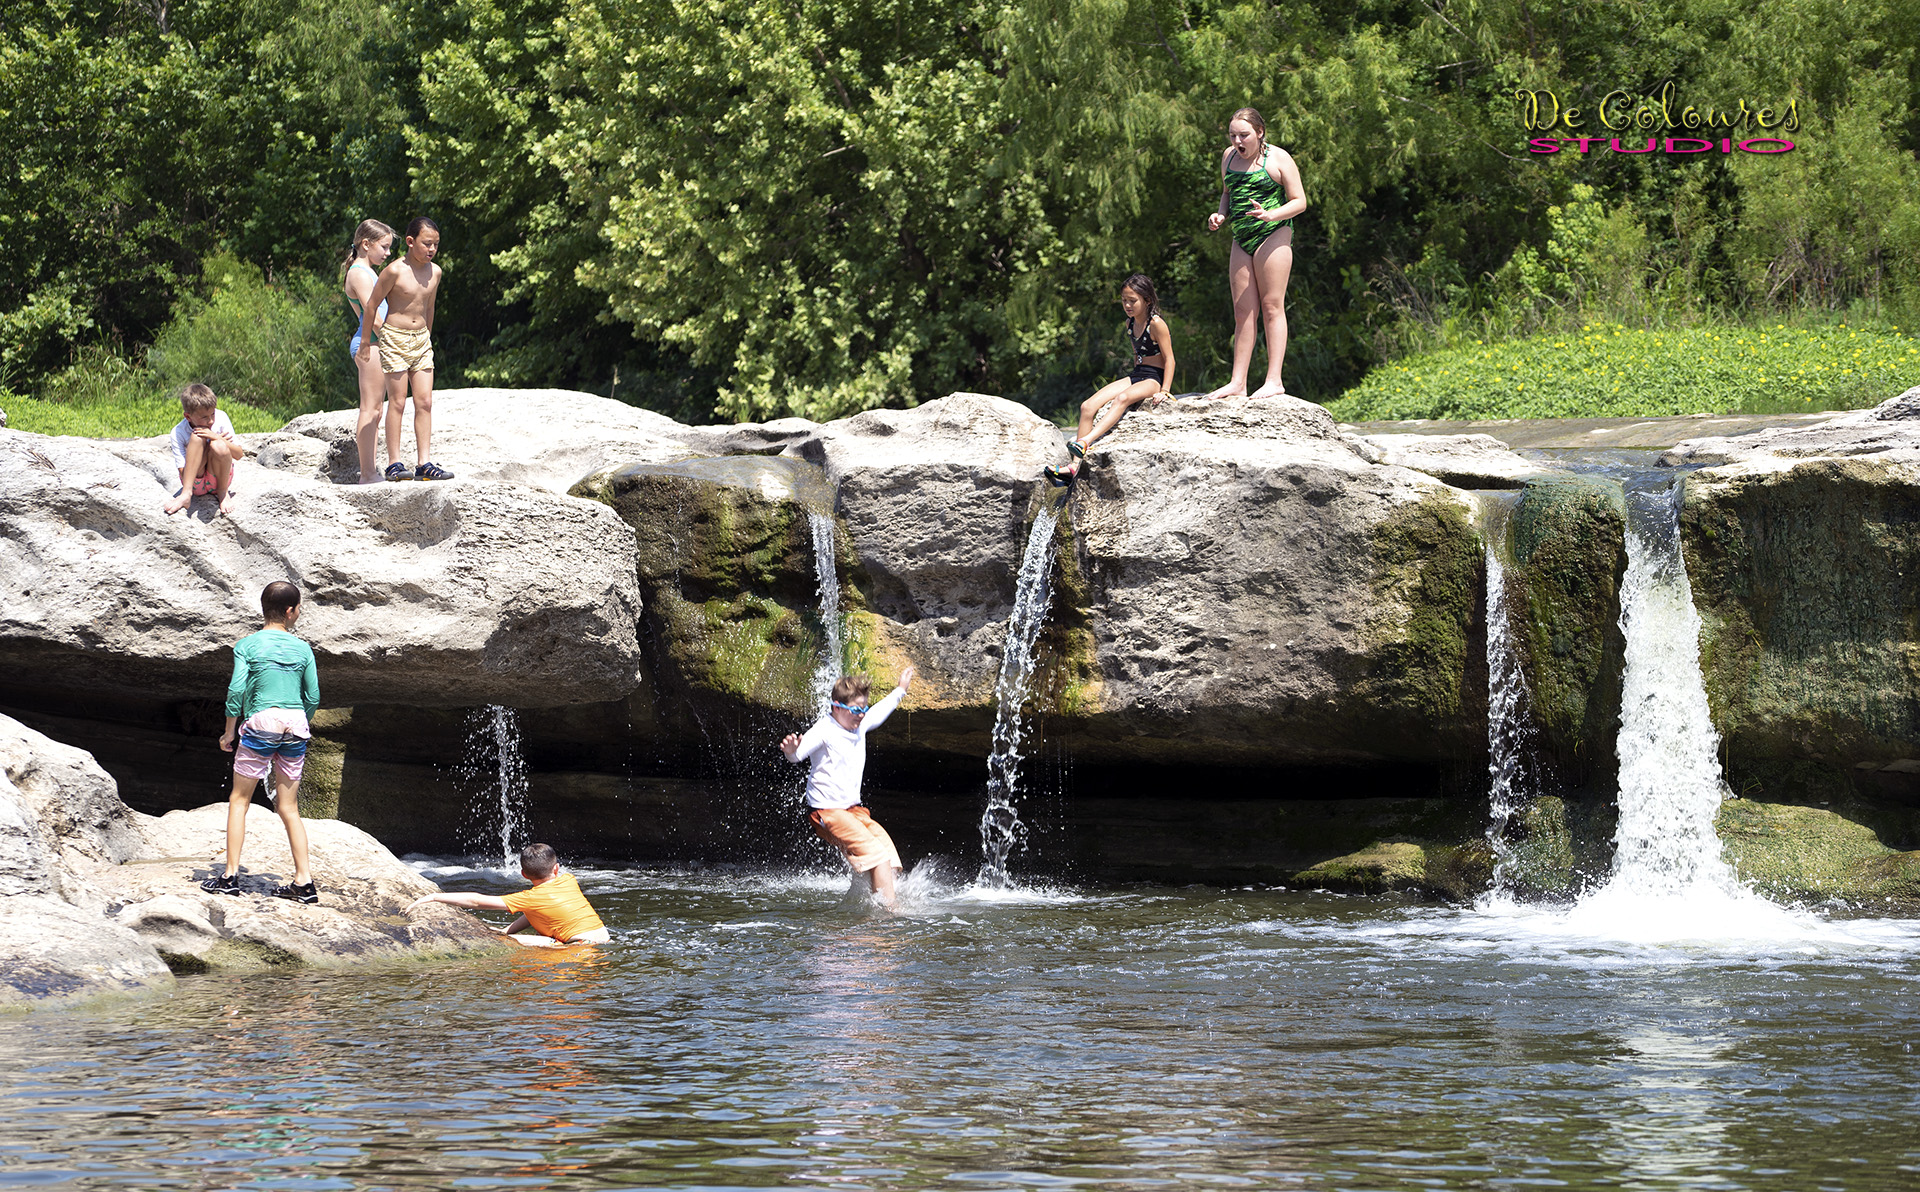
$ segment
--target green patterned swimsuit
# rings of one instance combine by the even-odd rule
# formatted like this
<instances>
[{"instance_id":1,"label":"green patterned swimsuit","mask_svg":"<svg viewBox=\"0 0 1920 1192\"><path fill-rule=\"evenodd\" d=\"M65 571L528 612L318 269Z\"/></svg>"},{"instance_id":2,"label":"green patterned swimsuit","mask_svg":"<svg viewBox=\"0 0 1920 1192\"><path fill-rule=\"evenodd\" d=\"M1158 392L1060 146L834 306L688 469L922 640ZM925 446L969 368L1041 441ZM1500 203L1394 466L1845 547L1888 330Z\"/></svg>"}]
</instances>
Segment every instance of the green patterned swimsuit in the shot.
<instances>
[{"instance_id":1,"label":"green patterned swimsuit","mask_svg":"<svg viewBox=\"0 0 1920 1192\"><path fill-rule=\"evenodd\" d=\"M1263 148L1261 159L1253 169L1245 171L1226 169L1225 178L1230 197L1230 217L1232 234L1236 243L1251 255L1279 228L1292 226L1292 219L1277 221L1264 221L1251 214L1256 199L1264 209L1271 210L1285 203L1287 198L1283 188L1266 170L1266 157L1270 147Z\"/></svg>"}]
</instances>

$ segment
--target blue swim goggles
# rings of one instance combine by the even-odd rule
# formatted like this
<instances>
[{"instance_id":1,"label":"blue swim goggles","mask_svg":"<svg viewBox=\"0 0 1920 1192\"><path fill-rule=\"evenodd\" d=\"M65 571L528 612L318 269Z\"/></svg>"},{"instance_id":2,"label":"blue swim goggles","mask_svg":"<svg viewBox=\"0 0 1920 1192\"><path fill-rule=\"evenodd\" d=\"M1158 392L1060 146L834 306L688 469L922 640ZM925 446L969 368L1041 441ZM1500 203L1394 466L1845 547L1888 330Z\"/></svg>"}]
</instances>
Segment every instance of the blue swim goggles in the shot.
<instances>
[{"instance_id":1,"label":"blue swim goggles","mask_svg":"<svg viewBox=\"0 0 1920 1192\"><path fill-rule=\"evenodd\" d=\"M830 701L832 707L842 709L856 715L865 715L868 711L871 705L862 705L856 706L843 703L836 701Z\"/></svg>"}]
</instances>

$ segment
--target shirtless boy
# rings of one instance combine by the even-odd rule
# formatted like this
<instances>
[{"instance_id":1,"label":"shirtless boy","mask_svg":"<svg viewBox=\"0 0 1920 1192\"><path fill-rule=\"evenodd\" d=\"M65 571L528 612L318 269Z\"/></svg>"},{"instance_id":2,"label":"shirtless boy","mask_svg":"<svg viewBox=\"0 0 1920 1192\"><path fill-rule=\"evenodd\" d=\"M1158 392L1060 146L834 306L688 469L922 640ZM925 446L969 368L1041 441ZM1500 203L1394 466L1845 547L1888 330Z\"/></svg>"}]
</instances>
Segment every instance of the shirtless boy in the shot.
<instances>
[{"instance_id":1,"label":"shirtless boy","mask_svg":"<svg viewBox=\"0 0 1920 1192\"><path fill-rule=\"evenodd\" d=\"M400 436L403 412L411 379L417 464L411 468L399 460L390 462L385 472L386 480L450 480L453 474L431 461L431 417L434 362L431 341L436 296L443 272L434 261L442 234L432 219L423 216L415 218L407 227L405 256L386 267L362 305L361 344L356 360L367 361L377 346L386 380L387 398L386 430L390 454ZM378 331L380 341L375 345L373 319L384 301L388 311Z\"/></svg>"},{"instance_id":2,"label":"shirtless boy","mask_svg":"<svg viewBox=\"0 0 1920 1192\"><path fill-rule=\"evenodd\" d=\"M478 910L513 911L517 917L504 928L492 928L526 947L557 947L573 944L601 944L609 941L610 934L582 893L575 877L560 869L555 850L550 845L534 842L521 850L522 875L531 885L531 889L502 897L472 892L437 893L423 897L407 907L409 913L426 903L437 902ZM538 934L525 934L529 926Z\"/></svg>"}]
</instances>

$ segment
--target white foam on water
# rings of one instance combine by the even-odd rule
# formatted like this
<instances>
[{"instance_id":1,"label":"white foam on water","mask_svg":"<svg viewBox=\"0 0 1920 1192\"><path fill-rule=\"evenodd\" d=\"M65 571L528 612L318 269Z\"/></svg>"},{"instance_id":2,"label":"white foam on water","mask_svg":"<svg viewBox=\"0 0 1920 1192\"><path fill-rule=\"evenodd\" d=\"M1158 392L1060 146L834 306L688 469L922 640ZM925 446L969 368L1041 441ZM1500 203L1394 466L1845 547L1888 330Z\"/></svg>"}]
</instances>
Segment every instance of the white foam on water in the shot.
<instances>
[{"instance_id":1,"label":"white foam on water","mask_svg":"<svg viewBox=\"0 0 1920 1192\"><path fill-rule=\"evenodd\" d=\"M1395 923L1374 923L1353 930L1357 937L1383 943L1416 941L1451 948L1494 947L1514 957L1565 961L1592 968L1649 963L1676 965L1727 961L1877 958L1920 951L1920 921L1897 919L1837 919L1802 908L1781 906L1745 891L1703 891L1685 900L1615 888L1602 891L1569 907L1546 907L1499 899L1457 911L1424 912Z\"/></svg>"}]
</instances>

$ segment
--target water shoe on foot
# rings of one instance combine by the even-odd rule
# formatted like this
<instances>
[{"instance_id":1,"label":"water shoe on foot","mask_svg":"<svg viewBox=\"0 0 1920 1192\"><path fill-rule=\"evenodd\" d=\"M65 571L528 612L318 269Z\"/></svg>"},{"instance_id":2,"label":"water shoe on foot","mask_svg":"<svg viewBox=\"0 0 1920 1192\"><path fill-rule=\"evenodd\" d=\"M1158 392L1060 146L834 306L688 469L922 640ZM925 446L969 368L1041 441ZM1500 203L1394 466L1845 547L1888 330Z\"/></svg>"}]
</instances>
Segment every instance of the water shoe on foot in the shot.
<instances>
[{"instance_id":1,"label":"water shoe on foot","mask_svg":"<svg viewBox=\"0 0 1920 1192\"><path fill-rule=\"evenodd\" d=\"M405 481L414 479L415 474L413 469L401 462L397 461L389 464L384 473L386 481Z\"/></svg>"},{"instance_id":2,"label":"water shoe on foot","mask_svg":"<svg viewBox=\"0 0 1920 1192\"><path fill-rule=\"evenodd\" d=\"M434 462L428 461L418 465L414 472L414 479L419 480L448 480L453 478L454 474L444 469Z\"/></svg>"},{"instance_id":3,"label":"water shoe on foot","mask_svg":"<svg viewBox=\"0 0 1920 1192\"><path fill-rule=\"evenodd\" d=\"M202 890L212 893L234 896L239 896L243 894L237 875L224 875L210 878L200 883Z\"/></svg>"},{"instance_id":4,"label":"water shoe on foot","mask_svg":"<svg viewBox=\"0 0 1920 1192\"><path fill-rule=\"evenodd\" d=\"M1044 474L1049 483L1056 487L1066 487L1075 477L1077 473L1065 469L1057 465L1048 465L1044 470Z\"/></svg>"},{"instance_id":5,"label":"water shoe on foot","mask_svg":"<svg viewBox=\"0 0 1920 1192\"><path fill-rule=\"evenodd\" d=\"M310 881L304 884L290 884L276 888L273 892L274 897L287 899L305 904L316 904L318 900L317 885Z\"/></svg>"}]
</instances>

